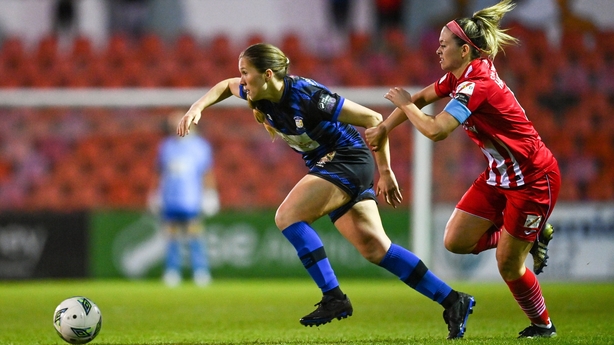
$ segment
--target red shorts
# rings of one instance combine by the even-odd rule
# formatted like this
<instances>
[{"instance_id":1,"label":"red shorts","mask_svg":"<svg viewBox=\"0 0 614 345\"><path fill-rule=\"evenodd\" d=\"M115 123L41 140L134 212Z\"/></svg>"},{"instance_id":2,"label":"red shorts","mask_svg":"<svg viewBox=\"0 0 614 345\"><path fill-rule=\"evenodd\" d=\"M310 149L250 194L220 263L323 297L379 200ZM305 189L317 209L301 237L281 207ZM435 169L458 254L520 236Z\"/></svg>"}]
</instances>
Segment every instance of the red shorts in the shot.
<instances>
[{"instance_id":1,"label":"red shorts","mask_svg":"<svg viewBox=\"0 0 614 345\"><path fill-rule=\"evenodd\" d=\"M525 241L532 242L536 239L537 234L543 229L556 203L561 183L559 169L557 167L538 179L522 186L513 188L506 188L491 186L487 184L483 174L476 180L455 207L473 215L489 220L498 228L505 226L506 231L514 237Z\"/></svg>"}]
</instances>

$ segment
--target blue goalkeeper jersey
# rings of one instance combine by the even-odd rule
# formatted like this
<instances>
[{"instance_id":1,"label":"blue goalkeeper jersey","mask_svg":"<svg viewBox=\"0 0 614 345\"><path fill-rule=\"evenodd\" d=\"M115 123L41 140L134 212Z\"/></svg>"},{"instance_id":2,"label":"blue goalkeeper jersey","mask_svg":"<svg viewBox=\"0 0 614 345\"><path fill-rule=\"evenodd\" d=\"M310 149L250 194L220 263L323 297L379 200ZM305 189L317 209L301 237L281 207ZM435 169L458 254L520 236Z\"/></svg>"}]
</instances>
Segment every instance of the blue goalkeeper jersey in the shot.
<instances>
[{"instance_id":1,"label":"blue goalkeeper jersey","mask_svg":"<svg viewBox=\"0 0 614 345\"><path fill-rule=\"evenodd\" d=\"M212 150L210 144L203 138L197 135L186 137L169 137L162 142L159 151L158 160L160 175L160 191L163 213L199 214L201 209L204 174L210 170L213 163Z\"/></svg>"},{"instance_id":2,"label":"blue goalkeeper jersey","mask_svg":"<svg viewBox=\"0 0 614 345\"><path fill-rule=\"evenodd\" d=\"M282 139L286 141L291 148L301 154L307 166L311 168L324 156L328 153L344 147L367 147L360 134L352 125L339 122L338 117L345 99L341 96L333 93L327 88L311 79L295 76L285 76L284 81L284 92L279 103L275 103L268 100L254 101L255 108L265 114L267 123L277 130ZM243 87L241 84L240 93L241 98L248 99Z\"/></svg>"}]
</instances>

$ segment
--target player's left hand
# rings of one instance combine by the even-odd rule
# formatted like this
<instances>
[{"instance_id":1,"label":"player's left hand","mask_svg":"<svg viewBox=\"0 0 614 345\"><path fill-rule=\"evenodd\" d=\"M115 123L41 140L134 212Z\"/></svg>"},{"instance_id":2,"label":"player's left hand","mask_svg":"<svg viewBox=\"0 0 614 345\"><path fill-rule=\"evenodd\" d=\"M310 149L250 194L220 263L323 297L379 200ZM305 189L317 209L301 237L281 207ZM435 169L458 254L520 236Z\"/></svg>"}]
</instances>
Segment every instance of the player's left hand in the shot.
<instances>
[{"instance_id":1,"label":"player's left hand","mask_svg":"<svg viewBox=\"0 0 614 345\"><path fill-rule=\"evenodd\" d=\"M404 89L400 87L393 87L383 96L387 99L392 102L395 106L399 107L406 106L412 103L412 99L411 94Z\"/></svg>"},{"instance_id":2,"label":"player's left hand","mask_svg":"<svg viewBox=\"0 0 614 345\"><path fill-rule=\"evenodd\" d=\"M200 119L201 115L201 112L196 110L190 109L181 119L178 125L177 130L177 134L182 137L189 134L189 129L193 122L196 125Z\"/></svg>"},{"instance_id":3,"label":"player's left hand","mask_svg":"<svg viewBox=\"0 0 614 345\"><path fill-rule=\"evenodd\" d=\"M378 197L382 193L386 202L386 203L396 208L398 204L402 203L403 197L394 173L391 169L388 172L380 173L380 177L377 185L376 194Z\"/></svg>"}]
</instances>

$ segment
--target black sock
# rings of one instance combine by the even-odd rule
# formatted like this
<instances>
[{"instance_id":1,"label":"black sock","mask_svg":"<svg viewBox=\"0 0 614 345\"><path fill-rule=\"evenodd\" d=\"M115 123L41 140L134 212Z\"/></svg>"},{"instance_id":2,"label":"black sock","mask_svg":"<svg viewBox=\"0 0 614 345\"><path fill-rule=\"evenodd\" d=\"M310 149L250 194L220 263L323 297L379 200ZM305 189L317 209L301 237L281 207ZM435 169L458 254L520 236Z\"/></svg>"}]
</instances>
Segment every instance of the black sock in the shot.
<instances>
[{"instance_id":1,"label":"black sock","mask_svg":"<svg viewBox=\"0 0 614 345\"><path fill-rule=\"evenodd\" d=\"M455 303L459 300L460 297L458 292L456 290L452 290L449 295L445 298L441 304L444 308L444 309L448 309L449 308Z\"/></svg>"},{"instance_id":2,"label":"black sock","mask_svg":"<svg viewBox=\"0 0 614 345\"><path fill-rule=\"evenodd\" d=\"M328 291L324 292L324 295L329 296L331 296L337 299L345 299L345 295L342 291L339 286L336 287Z\"/></svg>"}]
</instances>

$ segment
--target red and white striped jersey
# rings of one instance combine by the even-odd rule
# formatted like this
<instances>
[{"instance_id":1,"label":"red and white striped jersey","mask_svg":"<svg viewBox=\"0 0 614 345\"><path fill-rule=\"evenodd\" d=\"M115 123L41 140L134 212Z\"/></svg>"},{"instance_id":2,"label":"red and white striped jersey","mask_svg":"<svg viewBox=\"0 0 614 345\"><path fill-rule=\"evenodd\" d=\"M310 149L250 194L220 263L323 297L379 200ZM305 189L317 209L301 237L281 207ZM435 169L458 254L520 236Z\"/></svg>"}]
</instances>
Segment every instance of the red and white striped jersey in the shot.
<instances>
[{"instance_id":1,"label":"red and white striped jersey","mask_svg":"<svg viewBox=\"0 0 614 345\"><path fill-rule=\"evenodd\" d=\"M440 97L450 96L452 99L445 109L460 122L468 135L481 149L488 163L487 169L483 172L489 185L512 188L532 181L557 163L551 152L545 145L513 93L499 77L492 61L486 58L473 60L458 80L451 72L446 74L434 84L436 93Z\"/></svg>"}]
</instances>

